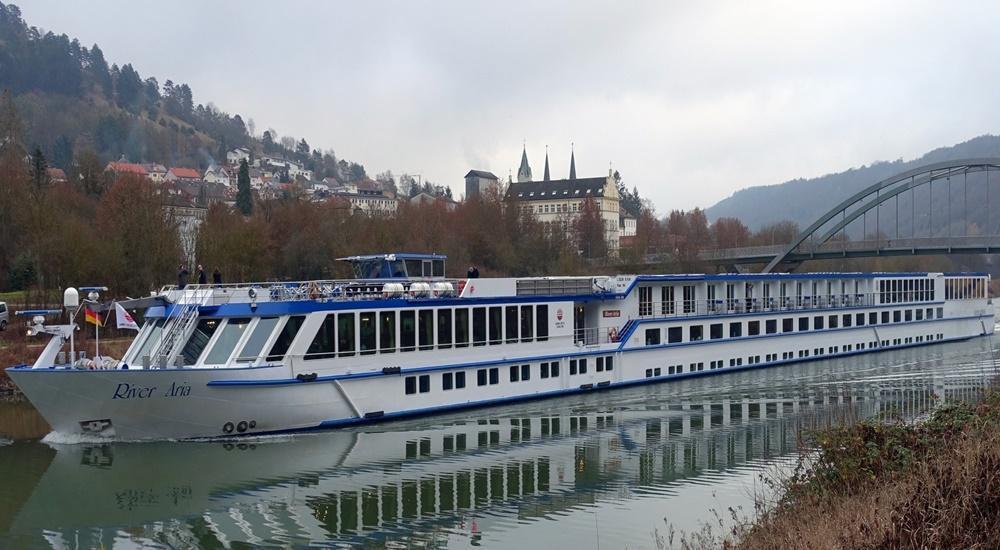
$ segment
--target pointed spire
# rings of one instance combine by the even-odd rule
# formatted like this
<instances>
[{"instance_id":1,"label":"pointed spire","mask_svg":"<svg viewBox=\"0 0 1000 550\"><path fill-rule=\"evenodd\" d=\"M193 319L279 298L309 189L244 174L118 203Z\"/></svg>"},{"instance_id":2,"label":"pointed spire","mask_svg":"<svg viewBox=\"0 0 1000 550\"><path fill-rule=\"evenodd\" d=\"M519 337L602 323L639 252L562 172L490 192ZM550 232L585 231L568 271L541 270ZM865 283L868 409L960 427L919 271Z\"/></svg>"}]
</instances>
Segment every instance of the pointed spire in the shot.
<instances>
[{"instance_id":1,"label":"pointed spire","mask_svg":"<svg viewBox=\"0 0 1000 550\"><path fill-rule=\"evenodd\" d=\"M571 145L571 160L569 178L571 181L576 179L575 156L573 149L574 147L572 142Z\"/></svg>"},{"instance_id":2,"label":"pointed spire","mask_svg":"<svg viewBox=\"0 0 1000 550\"><path fill-rule=\"evenodd\" d=\"M527 182L532 181L531 169L527 159L526 152L526 144L524 144L522 152L522 156L520 166L518 172L518 183Z\"/></svg>"},{"instance_id":3,"label":"pointed spire","mask_svg":"<svg viewBox=\"0 0 1000 550\"><path fill-rule=\"evenodd\" d=\"M544 173L543 181L550 181L549 159L548 158L548 146L546 144L546 147Z\"/></svg>"}]
</instances>

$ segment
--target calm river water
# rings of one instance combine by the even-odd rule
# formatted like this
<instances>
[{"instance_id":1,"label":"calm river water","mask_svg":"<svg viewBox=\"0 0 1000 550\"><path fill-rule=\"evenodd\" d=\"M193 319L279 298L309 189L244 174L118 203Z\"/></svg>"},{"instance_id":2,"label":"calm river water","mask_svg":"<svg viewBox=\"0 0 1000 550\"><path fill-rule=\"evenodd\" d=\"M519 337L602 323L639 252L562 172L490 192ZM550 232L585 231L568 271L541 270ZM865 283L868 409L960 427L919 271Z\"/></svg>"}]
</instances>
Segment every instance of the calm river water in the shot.
<instances>
[{"instance_id":1,"label":"calm river water","mask_svg":"<svg viewBox=\"0 0 1000 550\"><path fill-rule=\"evenodd\" d=\"M975 398L995 370L989 339L714 376L705 378L308 435L226 442L117 444L60 444L38 441L46 427L27 403L0 403L0 532L0 548L217 548L329 546L469 548L655 548L654 530L693 531L728 506L750 508L762 473L793 464L801 431L893 411L915 417L944 401Z\"/></svg>"}]
</instances>

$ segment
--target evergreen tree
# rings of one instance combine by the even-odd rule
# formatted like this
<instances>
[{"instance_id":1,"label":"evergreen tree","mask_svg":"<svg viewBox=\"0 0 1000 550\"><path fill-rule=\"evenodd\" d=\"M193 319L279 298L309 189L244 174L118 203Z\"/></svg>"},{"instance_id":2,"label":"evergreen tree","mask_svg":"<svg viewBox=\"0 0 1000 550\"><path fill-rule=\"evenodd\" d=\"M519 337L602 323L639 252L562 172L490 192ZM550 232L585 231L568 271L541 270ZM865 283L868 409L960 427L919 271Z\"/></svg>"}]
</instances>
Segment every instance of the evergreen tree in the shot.
<instances>
[{"instance_id":1,"label":"evergreen tree","mask_svg":"<svg viewBox=\"0 0 1000 550\"><path fill-rule=\"evenodd\" d=\"M44 155L40 147L36 146L31 156L31 169L32 191L36 197L40 196L42 191L48 182L48 175L47 171L48 165Z\"/></svg>"},{"instance_id":2,"label":"evergreen tree","mask_svg":"<svg viewBox=\"0 0 1000 550\"><path fill-rule=\"evenodd\" d=\"M249 168L246 160L242 160L240 164L237 181L237 190L236 205L238 209L243 215L248 216L252 213L253 207L253 200L250 181Z\"/></svg>"}]
</instances>

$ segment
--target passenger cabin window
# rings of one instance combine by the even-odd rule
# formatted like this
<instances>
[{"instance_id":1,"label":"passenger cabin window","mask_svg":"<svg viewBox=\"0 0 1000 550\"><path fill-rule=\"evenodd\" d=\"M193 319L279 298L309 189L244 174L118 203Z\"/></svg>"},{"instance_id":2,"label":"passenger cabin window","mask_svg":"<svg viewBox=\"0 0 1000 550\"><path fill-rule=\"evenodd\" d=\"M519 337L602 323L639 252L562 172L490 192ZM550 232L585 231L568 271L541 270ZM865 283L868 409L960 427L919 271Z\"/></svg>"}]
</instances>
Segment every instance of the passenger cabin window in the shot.
<instances>
[{"instance_id":1,"label":"passenger cabin window","mask_svg":"<svg viewBox=\"0 0 1000 550\"><path fill-rule=\"evenodd\" d=\"M271 348L266 359L269 362L282 360L287 352L291 344L305 320L305 316L290 316L285 323L285 324Z\"/></svg>"},{"instance_id":2,"label":"passenger cabin window","mask_svg":"<svg viewBox=\"0 0 1000 550\"><path fill-rule=\"evenodd\" d=\"M502 343L502 334L503 312L501 307L489 307L489 341L490 345L496 345Z\"/></svg>"},{"instance_id":3,"label":"passenger cabin window","mask_svg":"<svg viewBox=\"0 0 1000 550\"><path fill-rule=\"evenodd\" d=\"M548 305L537 305L535 309L536 319L536 333L538 341L547 341L548 335Z\"/></svg>"},{"instance_id":4,"label":"passenger cabin window","mask_svg":"<svg viewBox=\"0 0 1000 550\"><path fill-rule=\"evenodd\" d=\"M152 326L147 337L138 351L133 361L143 363L145 362L145 357L149 356L152 351L153 346L159 343L165 321L164 319L158 319Z\"/></svg>"},{"instance_id":5,"label":"passenger cabin window","mask_svg":"<svg viewBox=\"0 0 1000 550\"><path fill-rule=\"evenodd\" d=\"M373 311L359 312L360 351L361 355L370 355L376 353L377 340L376 321L376 312Z\"/></svg>"},{"instance_id":6,"label":"passenger cabin window","mask_svg":"<svg viewBox=\"0 0 1000 550\"><path fill-rule=\"evenodd\" d=\"M381 353L394 353L396 346L396 313L393 311L384 311L379 313L380 322L379 323L379 344Z\"/></svg>"},{"instance_id":7,"label":"passenger cabin window","mask_svg":"<svg viewBox=\"0 0 1000 550\"><path fill-rule=\"evenodd\" d=\"M257 359L278 323L279 319L275 317L269 318L260 318L257 323L236 359L239 362L251 362Z\"/></svg>"},{"instance_id":8,"label":"passenger cabin window","mask_svg":"<svg viewBox=\"0 0 1000 550\"><path fill-rule=\"evenodd\" d=\"M338 314L337 338L339 357L353 356L355 353L355 314L353 313L342 313Z\"/></svg>"},{"instance_id":9,"label":"passenger cabin window","mask_svg":"<svg viewBox=\"0 0 1000 550\"><path fill-rule=\"evenodd\" d=\"M669 327L668 330L668 343L678 343L682 342L682 327ZM659 333L659 329L654 329L658 331Z\"/></svg>"},{"instance_id":10,"label":"passenger cabin window","mask_svg":"<svg viewBox=\"0 0 1000 550\"><path fill-rule=\"evenodd\" d=\"M639 316L647 316L652 314L652 287L639 287Z\"/></svg>"},{"instance_id":11,"label":"passenger cabin window","mask_svg":"<svg viewBox=\"0 0 1000 550\"><path fill-rule=\"evenodd\" d=\"M516 343L518 340L518 331L519 321L518 306L506 306L506 343Z\"/></svg>"},{"instance_id":12,"label":"passenger cabin window","mask_svg":"<svg viewBox=\"0 0 1000 550\"><path fill-rule=\"evenodd\" d=\"M418 310L419 322L419 342L420 350L431 350L434 346L434 311L429 309Z\"/></svg>"},{"instance_id":13,"label":"passenger cabin window","mask_svg":"<svg viewBox=\"0 0 1000 550\"><path fill-rule=\"evenodd\" d=\"M246 330L250 322L249 318L232 318L227 321L220 335L206 357L205 364L214 365L218 365L225 364L228 360L234 349Z\"/></svg>"},{"instance_id":14,"label":"passenger cabin window","mask_svg":"<svg viewBox=\"0 0 1000 550\"><path fill-rule=\"evenodd\" d=\"M660 344L660 329L656 328L651 329L646 329L645 334L645 345L656 345Z\"/></svg>"},{"instance_id":15,"label":"passenger cabin window","mask_svg":"<svg viewBox=\"0 0 1000 550\"><path fill-rule=\"evenodd\" d=\"M473 342L475 346L481 346L486 344L487 326L487 321L486 308L478 307L473 309Z\"/></svg>"},{"instance_id":16,"label":"passenger cabin window","mask_svg":"<svg viewBox=\"0 0 1000 550\"><path fill-rule=\"evenodd\" d=\"M409 352L414 351L416 343L416 316L415 311L410 310L399 311L400 323L400 350L403 352Z\"/></svg>"},{"instance_id":17,"label":"passenger cabin window","mask_svg":"<svg viewBox=\"0 0 1000 550\"><path fill-rule=\"evenodd\" d=\"M455 309L454 315L455 319L455 347L467 347L469 342L469 310L465 308Z\"/></svg>"},{"instance_id":18,"label":"passenger cabin window","mask_svg":"<svg viewBox=\"0 0 1000 550\"><path fill-rule=\"evenodd\" d=\"M306 360L325 359L335 357L336 347L336 314L328 314L324 320L309 346L305 358Z\"/></svg>"},{"instance_id":19,"label":"passenger cabin window","mask_svg":"<svg viewBox=\"0 0 1000 550\"><path fill-rule=\"evenodd\" d=\"M532 306L529 305L520 307L520 326L521 342L531 342L533 338L533 317Z\"/></svg>"},{"instance_id":20,"label":"passenger cabin window","mask_svg":"<svg viewBox=\"0 0 1000 550\"><path fill-rule=\"evenodd\" d=\"M206 347L221 321L220 319L211 319L205 318L199 320L197 325L181 352L182 357L185 365L194 365Z\"/></svg>"},{"instance_id":21,"label":"passenger cabin window","mask_svg":"<svg viewBox=\"0 0 1000 550\"><path fill-rule=\"evenodd\" d=\"M452 309L439 309L437 312L437 324L438 346L441 348L450 348L452 344Z\"/></svg>"}]
</instances>

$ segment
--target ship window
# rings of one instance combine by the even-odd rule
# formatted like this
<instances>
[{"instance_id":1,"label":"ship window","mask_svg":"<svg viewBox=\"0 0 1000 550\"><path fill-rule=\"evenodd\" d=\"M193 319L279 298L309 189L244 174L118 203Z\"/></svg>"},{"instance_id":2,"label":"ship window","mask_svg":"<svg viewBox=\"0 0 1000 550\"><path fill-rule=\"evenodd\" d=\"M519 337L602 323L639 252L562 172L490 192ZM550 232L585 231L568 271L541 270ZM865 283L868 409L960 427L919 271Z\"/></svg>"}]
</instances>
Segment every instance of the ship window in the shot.
<instances>
[{"instance_id":1,"label":"ship window","mask_svg":"<svg viewBox=\"0 0 1000 550\"><path fill-rule=\"evenodd\" d=\"M442 376L442 390L449 390L453 389L453 373L443 373Z\"/></svg>"},{"instance_id":2,"label":"ship window","mask_svg":"<svg viewBox=\"0 0 1000 550\"><path fill-rule=\"evenodd\" d=\"M893 322L897 323L902 321L901 320L901 311L899 310L895 310L897 311L893 311Z\"/></svg>"},{"instance_id":3,"label":"ship window","mask_svg":"<svg viewBox=\"0 0 1000 550\"><path fill-rule=\"evenodd\" d=\"M863 326L865 323L865 315L862 313L859 313L855 314L855 325L858 326Z\"/></svg>"},{"instance_id":4,"label":"ship window","mask_svg":"<svg viewBox=\"0 0 1000 550\"><path fill-rule=\"evenodd\" d=\"M469 310L466 308L459 308L454 311L455 323L455 347L467 347L469 340Z\"/></svg>"},{"instance_id":5,"label":"ship window","mask_svg":"<svg viewBox=\"0 0 1000 550\"><path fill-rule=\"evenodd\" d=\"M313 339L306 353L305 359L309 360L316 359L324 359L334 357L336 349L336 317L333 313L325 317L323 322Z\"/></svg>"},{"instance_id":6,"label":"ship window","mask_svg":"<svg viewBox=\"0 0 1000 550\"><path fill-rule=\"evenodd\" d=\"M527 365L521 365L521 379L522 381L526 381L530 379L530 365L525 364Z\"/></svg>"},{"instance_id":7,"label":"ship window","mask_svg":"<svg viewBox=\"0 0 1000 550\"><path fill-rule=\"evenodd\" d=\"M886 324L890 322L890 312L886 311L882 311L884 312L881 312L881 322L882 324Z\"/></svg>"},{"instance_id":8,"label":"ship window","mask_svg":"<svg viewBox=\"0 0 1000 550\"><path fill-rule=\"evenodd\" d=\"M571 359L569 362L569 374L572 375L576 375L578 371L578 361L575 359Z\"/></svg>"},{"instance_id":9,"label":"ship window","mask_svg":"<svg viewBox=\"0 0 1000 550\"><path fill-rule=\"evenodd\" d=\"M868 324L870 325L874 325L878 323L878 313L876 312L870 312L868 315Z\"/></svg>"},{"instance_id":10,"label":"ship window","mask_svg":"<svg viewBox=\"0 0 1000 550\"><path fill-rule=\"evenodd\" d=\"M477 369L477 386L483 386L487 385L487 369Z\"/></svg>"},{"instance_id":11,"label":"ship window","mask_svg":"<svg viewBox=\"0 0 1000 550\"><path fill-rule=\"evenodd\" d=\"M498 384L499 382L498 368L490 368L489 371L489 383L492 385Z\"/></svg>"},{"instance_id":12,"label":"ship window","mask_svg":"<svg viewBox=\"0 0 1000 550\"><path fill-rule=\"evenodd\" d=\"M813 330L820 330L824 329L824 316L817 316L813 318Z\"/></svg>"},{"instance_id":13,"label":"ship window","mask_svg":"<svg viewBox=\"0 0 1000 550\"><path fill-rule=\"evenodd\" d=\"M549 372L551 377L559 377L560 364L558 361L550 363L550 368Z\"/></svg>"},{"instance_id":14,"label":"ship window","mask_svg":"<svg viewBox=\"0 0 1000 550\"><path fill-rule=\"evenodd\" d=\"M145 356L149 355L152 350L152 348L160 339L165 319L157 319L150 327L146 338L133 359L133 362L143 363Z\"/></svg>"},{"instance_id":15,"label":"ship window","mask_svg":"<svg viewBox=\"0 0 1000 550\"><path fill-rule=\"evenodd\" d=\"M838 328L838 316L836 315L830 315L828 319L828 328L833 329Z\"/></svg>"},{"instance_id":16,"label":"ship window","mask_svg":"<svg viewBox=\"0 0 1000 550\"><path fill-rule=\"evenodd\" d=\"M703 325L695 325L690 327L689 328L689 341L699 341L703 340Z\"/></svg>"},{"instance_id":17,"label":"ship window","mask_svg":"<svg viewBox=\"0 0 1000 550\"><path fill-rule=\"evenodd\" d=\"M917 309L916 311L915 309L915 320L919 321L923 320L923 312L925 312L921 309Z\"/></svg>"},{"instance_id":18,"label":"ship window","mask_svg":"<svg viewBox=\"0 0 1000 550\"><path fill-rule=\"evenodd\" d=\"M279 361L283 359L292 342L305 320L305 316L293 316L289 317L274 343L267 357L267 361Z\"/></svg>"},{"instance_id":19,"label":"ship window","mask_svg":"<svg viewBox=\"0 0 1000 550\"><path fill-rule=\"evenodd\" d=\"M678 343L682 342L682 327L671 327L667 329L668 337L668 343ZM659 343L659 329L650 329L657 331L657 343ZM647 334L649 332L647 329Z\"/></svg>"},{"instance_id":20,"label":"ship window","mask_svg":"<svg viewBox=\"0 0 1000 550\"><path fill-rule=\"evenodd\" d=\"M749 321L748 324L748 336L755 336L760 334L760 321Z\"/></svg>"},{"instance_id":21,"label":"ship window","mask_svg":"<svg viewBox=\"0 0 1000 550\"><path fill-rule=\"evenodd\" d=\"M786 333L794 331L794 318L783 318L782 321L782 332Z\"/></svg>"},{"instance_id":22,"label":"ship window","mask_svg":"<svg viewBox=\"0 0 1000 550\"><path fill-rule=\"evenodd\" d=\"M799 317L798 320L798 331L809 331L809 317Z\"/></svg>"},{"instance_id":23,"label":"ship window","mask_svg":"<svg viewBox=\"0 0 1000 550\"><path fill-rule=\"evenodd\" d=\"M416 377L412 376L405 378L405 394L407 395L416 394Z\"/></svg>"},{"instance_id":24,"label":"ship window","mask_svg":"<svg viewBox=\"0 0 1000 550\"><path fill-rule=\"evenodd\" d=\"M204 350L221 321L220 319L200 319L195 329L181 352L185 365L194 365Z\"/></svg>"},{"instance_id":25,"label":"ship window","mask_svg":"<svg viewBox=\"0 0 1000 550\"><path fill-rule=\"evenodd\" d=\"M613 370L613 356L607 356L605 360L605 367L606 371L610 371Z\"/></svg>"},{"instance_id":26,"label":"ship window","mask_svg":"<svg viewBox=\"0 0 1000 550\"><path fill-rule=\"evenodd\" d=\"M500 344L502 340L502 334L503 312L501 307L489 307L489 341L490 345Z\"/></svg>"},{"instance_id":27,"label":"ship window","mask_svg":"<svg viewBox=\"0 0 1000 550\"><path fill-rule=\"evenodd\" d=\"M237 357L237 361L242 362L249 362L254 360L258 357L277 324L279 320L277 317L259 319L255 327L240 353Z\"/></svg>"},{"instance_id":28,"label":"ship window","mask_svg":"<svg viewBox=\"0 0 1000 550\"><path fill-rule=\"evenodd\" d=\"M396 313L393 311L384 311L379 313L380 321L379 335L380 343L380 351L383 353L391 353L395 352L396 342Z\"/></svg>"},{"instance_id":29,"label":"ship window","mask_svg":"<svg viewBox=\"0 0 1000 550\"><path fill-rule=\"evenodd\" d=\"M422 273L422 262L419 260L405 260L407 275L410 278L420 277Z\"/></svg>"},{"instance_id":30,"label":"ship window","mask_svg":"<svg viewBox=\"0 0 1000 550\"><path fill-rule=\"evenodd\" d=\"M548 333L548 305L537 305L535 309L536 321L535 325L537 338L538 341L547 341Z\"/></svg>"},{"instance_id":31,"label":"ship window","mask_svg":"<svg viewBox=\"0 0 1000 550\"><path fill-rule=\"evenodd\" d=\"M653 328L651 329L646 329L645 334L645 345L656 345L660 344L661 332L659 328ZM572 369L572 362L571 367Z\"/></svg>"},{"instance_id":32,"label":"ship window","mask_svg":"<svg viewBox=\"0 0 1000 550\"><path fill-rule=\"evenodd\" d=\"M729 337L731 338L742 337L742 322L732 322L729 326Z\"/></svg>"},{"instance_id":33,"label":"ship window","mask_svg":"<svg viewBox=\"0 0 1000 550\"><path fill-rule=\"evenodd\" d=\"M522 342L529 342L532 340L533 332L533 317L532 306L528 305L526 306L521 306L520 311L520 324L521 338Z\"/></svg>"},{"instance_id":34,"label":"ship window","mask_svg":"<svg viewBox=\"0 0 1000 550\"><path fill-rule=\"evenodd\" d=\"M518 306L506 306L506 343L516 343L518 340L518 325L519 321L518 314Z\"/></svg>"},{"instance_id":35,"label":"ship window","mask_svg":"<svg viewBox=\"0 0 1000 550\"><path fill-rule=\"evenodd\" d=\"M229 319L215 343L205 359L205 364L226 364L235 347L245 332L250 322L249 318L236 318Z\"/></svg>"},{"instance_id":36,"label":"ship window","mask_svg":"<svg viewBox=\"0 0 1000 550\"><path fill-rule=\"evenodd\" d=\"M376 353L376 313L373 311L359 313L360 351L362 355L369 355Z\"/></svg>"},{"instance_id":37,"label":"ship window","mask_svg":"<svg viewBox=\"0 0 1000 550\"><path fill-rule=\"evenodd\" d=\"M438 345L442 348L450 348L452 344L452 309L437 309L437 327Z\"/></svg>"},{"instance_id":38,"label":"ship window","mask_svg":"<svg viewBox=\"0 0 1000 550\"><path fill-rule=\"evenodd\" d=\"M433 349L434 343L434 311L429 309L418 310L419 324L419 342L420 350L428 350Z\"/></svg>"},{"instance_id":39,"label":"ship window","mask_svg":"<svg viewBox=\"0 0 1000 550\"><path fill-rule=\"evenodd\" d=\"M479 346L485 345L487 332L487 321L486 308L478 307L473 309L473 339L474 345Z\"/></svg>"},{"instance_id":40,"label":"ship window","mask_svg":"<svg viewBox=\"0 0 1000 550\"><path fill-rule=\"evenodd\" d=\"M587 358L583 358L579 360L579 374L586 374L587 372Z\"/></svg>"},{"instance_id":41,"label":"ship window","mask_svg":"<svg viewBox=\"0 0 1000 550\"><path fill-rule=\"evenodd\" d=\"M604 370L604 358L602 357L597 357L596 360L596 372L603 372Z\"/></svg>"},{"instance_id":42,"label":"ship window","mask_svg":"<svg viewBox=\"0 0 1000 550\"><path fill-rule=\"evenodd\" d=\"M455 388L460 389L465 388L466 384L465 376L465 372L456 372L455 375Z\"/></svg>"},{"instance_id":43,"label":"ship window","mask_svg":"<svg viewBox=\"0 0 1000 550\"><path fill-rule=\"evenodd\" d=\"M415 311L411 310L399 311L400 323L400 350L403 352L409 352L415 350L416 338L416 324Z\"/></svg>"},{"instance_id":44,"label":"ship window","mask_svg":"<svg viewBox=\"0 0 1000 550\"><path fill-rule=\"evenodd\" d=\"M342 313L338 315L337 339L339 356L342 357L349 356L353 356L355 352L355 317L354 313Z\"/></svg>"},{"instance_id":45,"label":"ship window","mask_svg":"<svg viewBox=\"0 0 1000 550\"><path fill-rule=\"evenodd\" d=\"M419 387L419 393L429 393L430 389L429 375L422 375L418 377Z\"/></svg>"},{"instance_id":46,"label":"ship window","mask_svg":"<svg viewBox=\"0 0 1000 550\"><path fill-rule=\"evenodd\" d=\"M520 371L519 366L516 365L509 367L509 377L511 382L519 382L519 377Z\"/></svg>"},{"instance_id":47,"label":"ship window","mask_svg":"<svg viewBox=\"0 0 1000 550\"><path fill-rule=\"evenodd\" d=\"M767 334L775 334L777 331L777 320L773 319L769 319L771 320L766 320L765 325L765 329Z\"/></svg>"},{"instance_id":48,"label":"ship window","mask_svg":"<svg viewBox=\"0 0 1000 550\"><path fill-rule=\"evenodd\" d=\"M912 317L912 310L905 310L904 319L904 320L908 322L913 320Z\"/></svg>"},{"instance_id":49,"label":"ship window","mask_svg":"<svg viewBox=\"0 0 1000 550\"><path fill-rule=\"evenodd\" d=\"M843 314L842 317L842 326L845 327L851 327L852 325L852 315L850 314Z\"/></svg>"},{"instance_id":50,"label":"ship window","mask_svg":"<svg viewBox=\"0 0 1000 550\"><path fill-rule=\"evenodd\" d=\"M544 362L540 364L540 378L545 379L549 377L549 363Z\"/></svg>"}]
</instances>

